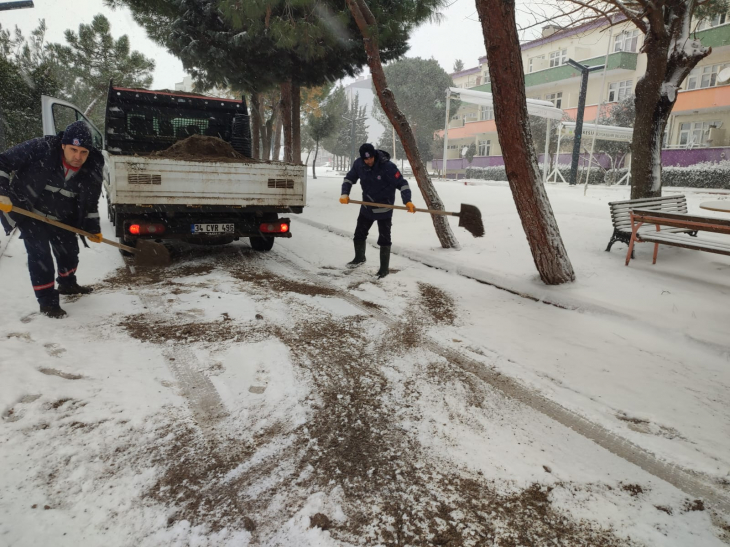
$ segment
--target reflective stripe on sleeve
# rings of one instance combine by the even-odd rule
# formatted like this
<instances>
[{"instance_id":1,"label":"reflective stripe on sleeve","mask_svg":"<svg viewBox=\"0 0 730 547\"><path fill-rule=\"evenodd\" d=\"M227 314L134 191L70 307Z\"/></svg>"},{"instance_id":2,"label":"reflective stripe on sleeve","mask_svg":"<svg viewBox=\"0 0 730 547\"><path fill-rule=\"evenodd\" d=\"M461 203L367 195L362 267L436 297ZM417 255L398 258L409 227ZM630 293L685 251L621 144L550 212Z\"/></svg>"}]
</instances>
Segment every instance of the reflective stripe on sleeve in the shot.
<instances>
[{"instance_id":1,"label":"reflective stripe on sleeve","mask_svg":"<svg viewBox=\"0 0 730 547\"><path fill-rule=\"evenodd\" d=\"M373 208L372 211L374 213L382 213L387 212L391 210L390 208Z\"/></svg>"},{"instance_id":2,"label":"reflective stripe on sleeve","mask_svg":"<svg viewBox=\"0 0 730 547\"><path fill-rule=\"evenodd\" d=\"M100 217L99 213L88 213L86 216L87 219L100 218Z\"/></svg>"},{"instance_id":3,"label":"reflective stripe on sleeve","mask_svg":"<svg viewBox=\"0 0 730 547\"><path fill-rule=\"evenodd\" d=\"M77 196L79 194L67 190L52 186L48 185L46 185L44 190L54 193L59 193L64 196L67 197L72 198Z\"/></svg>"},{"instance_id":4,"label":"reflective stripe on sleeve","mask_svg":"<svg viewBox=\"0 0 730 547\"><path fill-rule=\"evenodd\" d=\"M401 192L403 192L407 190L410 190L410 187L408 183L405 183L400 189Z\"/></svg>"},{"instance_id":5,"label":"reflective stripe on sleeve","mask_svg":"<svg viewBox=\"0 0 730 547\"><path fill-rule=\"evenodd\" d=\"M37 209L34 208L30 210L32 211L32 212L45 217L52 220L59 221L59 219L53 215L47 214Z\"/></svg>"},{"instance_id":6,"label":"reflective stripe on sleeve","mask_svg":"<svg viewBox=\"0 0 730 547\"><path fill-rule=\"evenodd\" d=\"M1 170L0 171L0 175L1 177L10 178L10 175L8 173Z\"/></svg>"},{"instance_id":7,"label":"reflective stripe on sleeve","mask_svg":"<svg viewBox=\"0 0 730 547\"><path fill-rule=\"evenodd\" d=\"M8 213L4 212L3 213L3 214L5 218L13 229L16 225L16 222L10 217Z\"/></svg>"}]
</instances>

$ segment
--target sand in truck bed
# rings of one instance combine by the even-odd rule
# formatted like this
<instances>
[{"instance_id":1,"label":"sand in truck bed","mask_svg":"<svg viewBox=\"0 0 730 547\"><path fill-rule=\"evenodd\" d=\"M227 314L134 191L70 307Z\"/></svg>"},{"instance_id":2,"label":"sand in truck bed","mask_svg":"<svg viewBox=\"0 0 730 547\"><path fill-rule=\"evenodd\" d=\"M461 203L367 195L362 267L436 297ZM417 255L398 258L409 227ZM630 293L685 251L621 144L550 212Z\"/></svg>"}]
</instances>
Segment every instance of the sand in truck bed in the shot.
<instances>
[{"instance_id":1,"label":"sand in truck bed","mask_svg":"<svg viewBox=\"0 0 730 547\"><path fill-rule=\"evenodd\" d=\"M168 148L164 150L152 153L151 156L161 158L187 161L208 162L232 162L255 163L280 163L278 162L270 162L247 157L234 150L231 144L217 137L198 135L193 135L185 139L178 141Z\"/></svg>"}]
</instances>

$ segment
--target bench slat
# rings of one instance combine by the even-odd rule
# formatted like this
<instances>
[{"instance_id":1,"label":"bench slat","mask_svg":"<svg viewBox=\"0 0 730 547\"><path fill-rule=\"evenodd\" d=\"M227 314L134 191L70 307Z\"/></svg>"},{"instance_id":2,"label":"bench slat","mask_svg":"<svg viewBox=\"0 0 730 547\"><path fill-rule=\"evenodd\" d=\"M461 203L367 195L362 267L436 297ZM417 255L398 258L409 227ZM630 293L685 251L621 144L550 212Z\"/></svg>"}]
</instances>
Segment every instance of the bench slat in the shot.
<instances>
[{"instance_id":1,"label":"bench slat","mask_svg":"<svg viewBox=\"0 0 730 547\"><path fill-rule=\"evenodd\" d=\"M714 242L702 241L695 238L688 238L680 236L673 236L668 234L663 236L656 232L651 235L642 235L639 241L644 242L664 244L674 246L695 250L708 252L730 256L730 244L724 244L720 242Z\"/></svg>"},{"instance_id":2,"label":"bench slat","mask_svg":"<svg viewBox=\"0 0 730 547\"><path fill-rule=\"evenodd\" d=\"M667 196L648 198L642 198L631 200L625 200L619 201L609 202L609 206L617 206L626 204L631 205L645 204L651 202L655 202L659 203L666 202L686 202L686 196L682 195L678 195L674 196Z\"/></svg>"}]
</instances>

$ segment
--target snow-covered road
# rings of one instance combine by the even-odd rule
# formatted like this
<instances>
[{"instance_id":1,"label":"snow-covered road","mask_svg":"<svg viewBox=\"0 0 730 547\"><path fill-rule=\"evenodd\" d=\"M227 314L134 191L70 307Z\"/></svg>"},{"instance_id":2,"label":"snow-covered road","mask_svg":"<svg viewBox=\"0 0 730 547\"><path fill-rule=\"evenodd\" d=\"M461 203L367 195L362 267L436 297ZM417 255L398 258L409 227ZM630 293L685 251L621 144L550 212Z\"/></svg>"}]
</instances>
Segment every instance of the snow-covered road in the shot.
<instances>
[{"instance_id":1,"label":"snow-covered road","mask_svg":"<svg viewBox=\"0 0 730 547\"><path fill-rule=\"evenodd\" d=\"M504 393L446 356L449 350L550 400L671 463L679 465L722 493L728 469L727 356L702 343L690 344L653 322L640 323L623 313L600 313L551 307L396 255L391 264L396 273L376 283L372 262L350 273L341 266L351 255L351 241L295 220L292 239L278 242L273 253L257 255L244 243L213 249L195 248L168 269L130 273L114 249L95 246L82 252L81 282L94 282L95 294L63 302L71 316L58 322L34 314L21 241L12 240L0 262L2 321L0 325L0 469L0 545L471 545L548 544L556 538L563 545L722 545L729 522L705 509L703 503ZM312 207L303 217L320 222L332 180L310 181ZM395 242L415 248L434 235L416 231Z\"/></svg>"}]
</instances>

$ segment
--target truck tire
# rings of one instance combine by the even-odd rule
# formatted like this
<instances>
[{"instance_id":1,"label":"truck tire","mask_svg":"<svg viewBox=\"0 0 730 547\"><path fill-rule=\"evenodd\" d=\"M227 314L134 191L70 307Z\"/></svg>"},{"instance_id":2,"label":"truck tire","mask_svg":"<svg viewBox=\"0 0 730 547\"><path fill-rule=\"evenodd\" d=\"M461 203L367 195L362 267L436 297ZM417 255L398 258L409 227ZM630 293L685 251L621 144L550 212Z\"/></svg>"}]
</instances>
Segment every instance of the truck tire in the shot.
<instances>
[{"instance_id":1,"label":"truck tire","mask_svg":"<svg viewBox=\"0 0 730 547\"><path fill-rule=\"evenodd\" d=\"M249 237L251 247L255 250L261 252L265 252L271 250L274 244L274 238L270 237L254 236Z\"/></svg>"}]
</instances>

